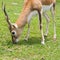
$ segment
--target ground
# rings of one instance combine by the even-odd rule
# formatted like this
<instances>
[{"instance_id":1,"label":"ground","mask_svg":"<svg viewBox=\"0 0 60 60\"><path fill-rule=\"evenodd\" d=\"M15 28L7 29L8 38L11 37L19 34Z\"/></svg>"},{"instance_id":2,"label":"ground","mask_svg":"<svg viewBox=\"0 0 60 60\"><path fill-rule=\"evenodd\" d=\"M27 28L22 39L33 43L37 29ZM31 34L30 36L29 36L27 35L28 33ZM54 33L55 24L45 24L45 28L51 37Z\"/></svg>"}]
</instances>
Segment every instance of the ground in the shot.
<instances>
[{"instance_id":1,"label":"ground","mask_svg":"<svg viewBox=\"0 0 60 60\"><path fill-rule=\"evenodd\" d=\"M48 37L45 38L46 42L45 40L45 45L41 45L40 40L41 42L41 34L39 28L38 20L38 16L32 18L30 30L30 35L28 43L27 41L24 41L24 38L26 34L27 30L27 24L25 27L22 35L20 40L18 44L12 44L11 37L10 33L8 29L8 25L5 19L4 12L3 14L2 7L2 0L0 0L0 60L60 60L60 2L59 0L56 4L56 16L55 14L56 26L57 34L57 38L55 42L53 40L53 23L52 18L50 18L49 28L49 32ZM6 9L10 18L11 22L15 22L17 19L22 9L23 4L23 0L4 0L4 2L6 5ZM46 22L44 17L43 19L43 23L44 31L45 31ZM51 15L49 11L48 13L50 17L51 17Z\"/></svg>"}]
</instances>

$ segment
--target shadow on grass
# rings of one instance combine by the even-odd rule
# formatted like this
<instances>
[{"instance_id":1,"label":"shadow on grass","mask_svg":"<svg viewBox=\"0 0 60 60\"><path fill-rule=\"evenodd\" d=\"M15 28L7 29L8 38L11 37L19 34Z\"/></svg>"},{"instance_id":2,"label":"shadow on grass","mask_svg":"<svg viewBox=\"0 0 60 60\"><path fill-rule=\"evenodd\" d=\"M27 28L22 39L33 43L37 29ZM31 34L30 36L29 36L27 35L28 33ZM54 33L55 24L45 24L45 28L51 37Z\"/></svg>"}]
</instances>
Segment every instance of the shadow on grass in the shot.
<instances>
[{"instance_id":1,"label":"shadow on grass","mask_svg":"<svg viewBox=\"0 0 60 60\"><path fill-rule=\"evenodd\" d=\"M41 38L39 37L32 37L27 40L29 41L21 40L20 40L18 44L23 45L21 44L26 45L31 45L36 44L40 44L41 40Z\"/></svg>"},{"instance_id":2,"label":"shadow on grass","mask_svg":"<svg viewBox=\"0 0 60 60\"><path fill-rule=\"evenodd\" d=\"M32 37L28 39L28 41L23 40L25 39L19 41L17 44L13 44L12 41L8 41L7 44L8 45L32 45L37 44L41 44L41 38L39 37ZM48 38L45 38L45 44L48 40Z\"/></svg>"},{"instance_id":3,"label":"shadow on grass","mask_svg":"<svg viewBox=\"0 0 60 60\"><path fill-rule=\"evenodd\" d=\"M27 40L29 41L21 40L20 40L18 44L21 45L32 45L37 44L41 44L41 38L39 37L32 37ZM49 39L45 38L47 40L45 42Z\"/></svg>"}]
</instances>

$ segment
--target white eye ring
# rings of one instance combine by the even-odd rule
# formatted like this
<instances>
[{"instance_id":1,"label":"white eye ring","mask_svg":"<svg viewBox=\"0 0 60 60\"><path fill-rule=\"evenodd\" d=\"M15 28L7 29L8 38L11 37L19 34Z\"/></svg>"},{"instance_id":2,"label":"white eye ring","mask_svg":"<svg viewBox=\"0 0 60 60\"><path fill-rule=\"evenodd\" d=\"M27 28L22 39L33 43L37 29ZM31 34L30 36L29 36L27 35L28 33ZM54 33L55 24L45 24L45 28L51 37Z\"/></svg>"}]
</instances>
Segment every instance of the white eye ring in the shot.
<instances>
[{"instance_id":1,"label":"white eye ring","mask_svg":"<svg viewBox=\"0 0 60 60\"><path fill-rule=\"evenodd\" d=\"M12 35L16 35L16 31L13 30L12 33Z\"/></svg>"}]
</instances>

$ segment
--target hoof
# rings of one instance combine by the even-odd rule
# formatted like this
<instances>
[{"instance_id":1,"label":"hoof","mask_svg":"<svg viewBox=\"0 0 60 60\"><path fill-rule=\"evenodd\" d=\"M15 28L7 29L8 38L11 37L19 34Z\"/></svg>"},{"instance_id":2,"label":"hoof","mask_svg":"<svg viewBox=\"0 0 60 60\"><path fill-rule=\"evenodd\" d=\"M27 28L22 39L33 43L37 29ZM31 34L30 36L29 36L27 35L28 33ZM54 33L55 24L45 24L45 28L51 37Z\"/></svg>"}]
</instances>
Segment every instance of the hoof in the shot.
<instances>
[{"instance_id":1,"label":"hoof","mask_svg":"<svg viewBox=\"0 0 60 60\"><path fill-rule=\"evenodd\" d=\"M44 37L47 37L47 34L44 34Z\"/></svg>"},{"instance_id":2,"label":"hoof","mask_svg":"<svg viewBox=\"0 0 60 60\"><path fill-rule=\"evenodd\" d=\"M23 40L28 41L28 38L26 38Z\"/></svg>"},{"instance_id":3,"label":"hoof","mask_svg":"<svg viewBox=\"0 0 60 60\"><path fill-rule=\"evenodd\" d=\"M56 38L52 38L54 39L55 42L56 40Z\"/></svg>"},{"instance_id":4,"label":"hoof","mask_svg":"<svg viewBox=\"0 0 60 60\"><path fill-rule=\"evenodd\" d=\"M45 42L43 41L40 43L43 45L45 45Z\"/></svg>"},{"instance_id":5,"label":"hoof","mask_svg":"<svg viewBox=\"0 0 60 60\"><path fill-rule=\"evenodd\" d=\"M53 39L54 37L54 41L56 41L56 35L54 35Z\"/></svg>"}]
</instances>

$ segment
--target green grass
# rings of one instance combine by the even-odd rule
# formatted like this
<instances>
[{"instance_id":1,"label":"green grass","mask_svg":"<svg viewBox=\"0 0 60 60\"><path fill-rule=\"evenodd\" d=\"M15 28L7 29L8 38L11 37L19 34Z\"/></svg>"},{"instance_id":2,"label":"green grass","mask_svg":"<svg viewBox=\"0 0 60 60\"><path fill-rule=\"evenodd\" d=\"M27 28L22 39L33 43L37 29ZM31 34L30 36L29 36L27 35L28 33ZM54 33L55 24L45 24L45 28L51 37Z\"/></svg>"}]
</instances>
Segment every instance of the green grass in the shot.
<instances>
[{"instance_id":1,"label":"green grass","mask_svg":"<svg viewBox=\"0 0 60 60\"><path fill-rule=\"evenodd\" d=\"M12 44L10 33L7 26L8 26L5 19L1 6L3 6L1 4L2 0L0 0L0 60L60 60L60 2L57 2L56 7L56 19L55 17L56 21L56 25L57 33L57 38L55 43L53 40L53 26L52 17L50 22L49 25L49 31L48 38L47 36L45 43L47 44L43 45L45 46L41 45L40 40L41 42L41 37L40 39L41 36L39 28L38 19L38 17L33 17L32 21L31 22L31 26L30 31L31 29L30 34L29 41L28 42L24 41L24 38L26 34L27 30L27 25L25 26L24 31L21 37L21 39L18 44ZM23 4L23 0L18 1L20 0L13 0L15 1L11 0L4 0L4 3L6 3L6 8L8 12L11 22L15 22L18 17L19 16L14 14L14 13L18 13L19 14L21 12ZM45 31L46 22L44 18L43 17L44 31ZM18 4L14 6L14 5L11 4L14 2L18 3ZM49 14L51 18L51 14L49 12Z\"/></svg>"}]
</instances>

